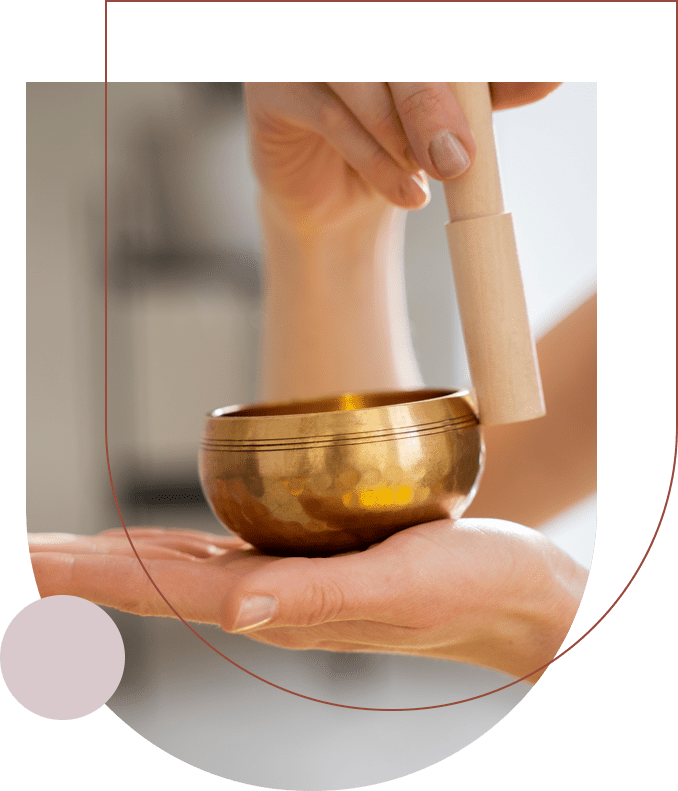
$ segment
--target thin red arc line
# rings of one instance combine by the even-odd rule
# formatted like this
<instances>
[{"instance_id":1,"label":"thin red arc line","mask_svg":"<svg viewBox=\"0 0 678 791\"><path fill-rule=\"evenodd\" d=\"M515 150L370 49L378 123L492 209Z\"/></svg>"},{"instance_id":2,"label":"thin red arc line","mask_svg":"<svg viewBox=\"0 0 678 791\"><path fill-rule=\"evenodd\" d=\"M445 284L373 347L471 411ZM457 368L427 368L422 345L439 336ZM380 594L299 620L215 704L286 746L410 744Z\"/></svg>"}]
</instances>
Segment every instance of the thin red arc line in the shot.
<instances>
[{"instance_id":1,"label":"thin red arc line","mask_svg":"<svg viewBox=\"0 0 678 791\"><path fill-rule=\"evenodd\" d=\"M532 671L528 674L510 683L482 694L465 699L431 706L403 708L383 708L354 706L327 701L298 693L276 684L253 673L223 654L200 635L175 609L160 590L147 570L136 549L124 521L119 505L113 482L109 453L108 436L108 270L108 159L107 53L107 8L108 2L118 2L131 0L105 0L105 174L105 218L104 233L105 255L105 368L104 376L105 388L105 450L109 480L117 512L121 523L131 547L145 574L164 602L180 621L206 645L223 658L244 672L270 686L298 697L315 702L342 708L367 711L417 711L434 709L456 705L485 697L508 688L525 680L549 666L576 646L602 622L625 594L643 565L655 541L663 521L670 497L675 476L676 462L678 454L678 431L675 440L673 464L667 495L657 528L641 561L633 575L622 591L605 613L582 635L570 646L547 663Z\"/></svg>"}]
</instances>

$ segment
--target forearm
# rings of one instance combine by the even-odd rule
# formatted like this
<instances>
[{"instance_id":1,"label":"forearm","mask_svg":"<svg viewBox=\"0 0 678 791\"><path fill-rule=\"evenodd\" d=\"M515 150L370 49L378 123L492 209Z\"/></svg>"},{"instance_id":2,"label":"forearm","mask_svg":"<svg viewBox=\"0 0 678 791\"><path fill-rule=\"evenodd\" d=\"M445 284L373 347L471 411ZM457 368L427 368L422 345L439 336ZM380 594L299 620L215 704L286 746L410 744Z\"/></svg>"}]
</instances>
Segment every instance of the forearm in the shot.
<instances>
[{"instance_id":1,"label":"forearm","mask_svg":"<svg viewBox=\"0 0 678 791\"><path fill-rule=\"evenodd\" d=\"M547 413L543 418L509 425L484 427L484 435L487 451L485 469L478 493L464 516L499 518L533 527L537 527L595 491L597 458L596 405L597 367L596 342L596 296L595 294L540 339L537 345Z\"/></svg>"},{"instance_id":2,"label":"forearm","mask_svg":"<svg viewBox=\"0 0 678 791\"><path fill-rule=\"evenodd\" d=\"M289 228L262 199L261 211L265 248L264 316L261 353L260 397L266 401L300 399L347 392L414 389L423 385L413 351L407 314L402 255L405 212L388 205L348 220L341 226L316 232L312 229L305 232Z\"/></svg>"}]
</instances>

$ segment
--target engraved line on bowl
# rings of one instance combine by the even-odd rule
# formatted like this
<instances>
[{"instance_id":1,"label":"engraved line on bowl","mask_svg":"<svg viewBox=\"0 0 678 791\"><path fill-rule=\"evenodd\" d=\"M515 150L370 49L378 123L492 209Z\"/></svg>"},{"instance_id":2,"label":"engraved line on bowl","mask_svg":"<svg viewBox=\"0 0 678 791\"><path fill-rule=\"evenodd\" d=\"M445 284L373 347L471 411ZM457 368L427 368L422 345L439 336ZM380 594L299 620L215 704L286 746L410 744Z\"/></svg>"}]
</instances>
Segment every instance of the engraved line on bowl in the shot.
<instances>
[{"instance_id":1,"label":"engraved line on bowl","mask_svg":"<svg viewBox=\"0 0 678 791\"><path fill-rule=\"evenodd\" d=\"M288 437L255 439L251 437L242 439L227 439L215 437L203 439L203 442L237 444L247 443L249 445L264 444L276 444L323 441L333 441L338 437L349 439L356 438L375 438L397 434L409 433L413 431L431 429L441 427L462 428L468 425L475 425L480 423L475 415L466 415L456 418L452 418L426 423L397 427L392 427L362 431L356 431L317 435Z\"/></svg>"},{"instance_id":2,"label":"engraved line on bowl","mask_svg":"<svg viewBox=\"0 0 678 791\"><path fill-rule=\"evenodd\" d=\"M317 438L311 437L300 437L293 441L289 440L265 439L258 440L250 438L240 439L227 439L205 438L200 441L204 445L209 445L217 449L228 449L232 447L243 447L262 448L271 446L288 448L292 449L300 445L332 445L356 441L378 441L382 439L401 438L424 436L436 431L459 431L479 424L476 420L460 424L444 424L425 429L402 428L396 431L378 433L374 432L367 432L359 434L342 434L326 435Z\"/></svg>"},{"instance_id":3,"label":"engraved line on bowl","mask_svg":"<svg viewBox=\"0 0 678 791\"><path fill-rule=\"evenodd\" d=\"M215 445L205 441L201 442L201 449L212 452L241 452L264 451L268 452L290 450L301 450L336 446L345 446L393 441L404 438L413 438L423 436L430 436L445 433L452 433L459 430L458 428L451 429L448 427L434 431L413 432L409 435L403 435L365 439L356 439L345 441L340 440L291 445L269 445L265 446L259 445L233 445L229 446ZM468 428L474 427L470 424Z\"/></svg>"},{"instance_id":4,"label":"engraved line on bowl","mask_svg":"<svg viewBox=\"0 0 678 791\"><path fill-rule=\"evenodd\" d=\"M312 434L301 437L266 437L259 439L248 437L241 439L224 439L217 437L208 438L204 437L202 441L217 444L224 443L228 444L267 445L281 445L285 443L296 444L300 442L332 442L342 439L378 439L382 437L398 436L434 430L441 428L461 429L478 423L477 418L470 416L459 418L454 418L427 423L422 423L409 426L400 426L368 431L348 431L335 434Z\"/></svg>"}]
</instances>

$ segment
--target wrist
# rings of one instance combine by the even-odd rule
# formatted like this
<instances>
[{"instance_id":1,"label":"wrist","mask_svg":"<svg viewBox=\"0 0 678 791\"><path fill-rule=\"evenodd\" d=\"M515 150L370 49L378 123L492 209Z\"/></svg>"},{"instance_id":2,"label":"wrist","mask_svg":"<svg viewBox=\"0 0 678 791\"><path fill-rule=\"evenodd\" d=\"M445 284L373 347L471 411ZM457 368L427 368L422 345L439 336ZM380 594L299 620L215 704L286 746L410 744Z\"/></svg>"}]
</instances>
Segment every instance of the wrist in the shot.
<instances>
[{"instance_id":1,"label":"wrist","mask_svg":"<svg viewBox=\"0 0 678 791\"><path fill-rule=\"evenodd\" d=\"M348 269L375 267L386 262L391 269L403 256L387 256L385 252L403 245L403 211L385 201L375 200L357 206L330 221L320 222L310 213L290 213L263 190L258 198L266 251L264 263L268 277L276 279L280 272L287 276L302 273L306 281L310 269L316 273L315 281L320 275L331 276L338 271L343 277Z\"/></svg>"},{"instance_id":2,"label":"wrist","mask_svg":"<svg viewBox=\"0 0 678 791\"><path fill-rule=\"evenodd\" d=\"M534 683L541 677L562 646L578 609L587 580L587 571L535 530L529 543L520 542L513 550L512 571L502 584L475 594L480 605L470 610L464 624L456 623L452 627L456 633L461 628L462 635L446 644L421 652L426 655L488 667L518 678Z\"/></svg>"},{"instance_id":3,"label":"wrist","mask_svg":"<svg viewBox=\"0 0 678 791\"><path fill-rule=\"evenodd\" d=\"M265 253L260 395L265 400L294 400L346 392L364 392L372 390L411 389L421 386L421 379L412 348L405 295L403 257L405 212L383 201L370 201L365 210L321 226L301 223L282 214L277 206L262 193L260 206Z\"/></svg>"},{"instance_id":4,"label":"wrist","mask_svg":"<svg viewBox=\"0 0 678 791\"><path fill-rule=\"evenodd\" d=\"M498 648L498 669L520 678L537 669L542 668L525 679L530 683L535 683L548 668L541 667L551 662L558 653L572 624L583 595L587 579L587 572L566 554L538 533L535 540L536 554L528 560L528 572L524 577L526 584L521 586L522 592L512 607L506 609L504 613L505 632L496 636Z\"/></svg>"}]
</instances>

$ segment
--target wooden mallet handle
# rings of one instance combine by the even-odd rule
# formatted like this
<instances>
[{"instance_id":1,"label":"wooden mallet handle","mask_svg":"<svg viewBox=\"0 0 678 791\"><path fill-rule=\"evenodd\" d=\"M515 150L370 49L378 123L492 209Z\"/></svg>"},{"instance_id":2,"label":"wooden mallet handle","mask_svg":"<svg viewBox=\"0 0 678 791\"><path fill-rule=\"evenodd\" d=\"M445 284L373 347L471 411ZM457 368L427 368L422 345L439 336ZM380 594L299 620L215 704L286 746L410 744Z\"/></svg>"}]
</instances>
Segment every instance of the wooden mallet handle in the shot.
<instances>
[{"instance_id":1,"label":"wooden mallet handle","mask_svg":"<svg viewBox=\"0 0 678 791\"><path fill-rule=\"evenodd\" d=\"M544 416L545 408L534 341L529 323L511 216L504 211L492 122L491 98L488 83L450 83L475 135L477 150L473 165L459 178L443 184L450 220L446 228L463 333L479 417L482 424L491 425L524 421Z\"/></svg>"}]
</instances>

